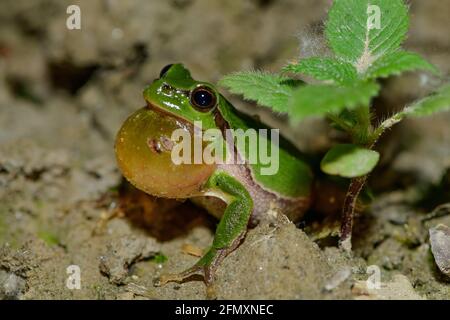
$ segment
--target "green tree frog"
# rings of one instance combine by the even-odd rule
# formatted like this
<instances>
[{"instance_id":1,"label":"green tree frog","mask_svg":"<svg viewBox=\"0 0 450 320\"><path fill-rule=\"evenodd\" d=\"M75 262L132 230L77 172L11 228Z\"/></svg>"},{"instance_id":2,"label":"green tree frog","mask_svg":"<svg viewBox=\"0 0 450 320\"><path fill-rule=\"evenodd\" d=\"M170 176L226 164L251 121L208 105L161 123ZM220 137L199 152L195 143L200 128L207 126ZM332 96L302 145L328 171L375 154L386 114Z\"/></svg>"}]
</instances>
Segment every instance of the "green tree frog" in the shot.
<instances>
[{"instance_id":1,"label":"green tree frog","mask_svg":"<svg viewBox=\"0 0 450 320\"><path fill-rule=\"evenodd\" d=\"M134 113L125 121L117 135L115 149L118 165L125 178L137 188L149 194L159 197L182 199L189 199L220 219L217 227L212 245L194 266L177 274L162 275L156 283L160 285L170 282L180 282L195 273L201 273L208 288L212 286L217 268L222 260L231 252L237 248L245 236L248 226L257 223L269 212L281 212L293 220L300 218L310 205L313 176L309 166L300 153L282 138L275 144L270 136L257 131L257 141L267 142L269 151L277 151L277 171L262 175L264 164L258 161L249 161L251 154L258 154L261 143L236 144L234 139L226 139L226 130L233 130L243 135L251 129L267 128L257 120L237 110L217 90L213 84L194 80L189 71L181 64L171 64L162 69L159 78L155 80L145 89L143 94L147 105ZM173 149L177 142L173 138L173 131L180 130L195 136L200 123L202 131L214 129L221 134L209 138L209 142L223 147L225 154L233 154L238 161L211 163L174 163L173 158ZM203 140L201 147L206 149L207 145Z\"/></svg>"}]
</instances>

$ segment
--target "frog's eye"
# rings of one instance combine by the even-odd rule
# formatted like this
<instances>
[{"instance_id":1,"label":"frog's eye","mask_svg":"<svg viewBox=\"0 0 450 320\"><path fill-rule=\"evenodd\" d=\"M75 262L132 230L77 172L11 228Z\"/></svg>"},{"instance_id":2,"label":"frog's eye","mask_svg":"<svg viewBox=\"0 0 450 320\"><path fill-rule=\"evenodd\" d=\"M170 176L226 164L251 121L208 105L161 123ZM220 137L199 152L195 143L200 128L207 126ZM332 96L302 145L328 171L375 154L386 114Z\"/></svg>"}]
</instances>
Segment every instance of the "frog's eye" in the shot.
<instances>
[{"instance_id":1,"label":"frog's eye","mask_svg":"<svg viewBox=\"0 0 450 320\"><path fill-rule=\"evenodd\" d=\"M160 78L164 77L167 72L173 65L174 64L169 64L167 65L161 69L160 74Z\"/></svg>"},{"instance_id":2,"label":"frog's eye","mask_svg":"<svg viewBox=\"0 0 450 320\"><path fill-rule=\"evenodd\" d=\"M202 111L207 111L214 107L216 104L216 96L214 92L209 88L205 86L199 86L192 91L190 96L191 104Z\"/></svg>"}]
</instances>

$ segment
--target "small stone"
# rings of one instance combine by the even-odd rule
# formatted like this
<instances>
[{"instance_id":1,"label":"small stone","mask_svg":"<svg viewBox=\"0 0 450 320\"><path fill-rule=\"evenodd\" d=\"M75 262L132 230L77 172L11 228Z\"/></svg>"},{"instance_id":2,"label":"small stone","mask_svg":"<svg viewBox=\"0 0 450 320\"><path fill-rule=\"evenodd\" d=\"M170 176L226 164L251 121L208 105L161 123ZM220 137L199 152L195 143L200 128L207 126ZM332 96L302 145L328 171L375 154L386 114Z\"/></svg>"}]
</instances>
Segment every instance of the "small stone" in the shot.
<instances>
[{"instance_id":1,"label":"small stone","mask_svg":"<svg viewBox=\"0 0 450 320\"><path fill-rule=\"evenodd\" d=\"M13 273L10 273L0 270L0 300L5 299L19 299L19 297L25 290L26 283L24 279L18 276Z\"/></svg>"},{"instance_id":2,"label":"small stone","mask_svg":"<svg viewBox=\"0 0 450 320\"><path fill-rule=\"evenodd\" d=\"M351 268L347 267L340 270L331 277L325 285L325 287L324 287L326 291L331 291L336 288L351 276L351 272L352 272Z\"/></svg>"},{"instance_id":3,"label":"small stone","mask_svg":"<svg viewBox=\"0 0 450 320\"><path fill-rule=\"evenodd\" d=\"M429 229L431 248L435 261L441 272L450 277L450 229L447 225L440 224L435 227Z\"/></svg>"},{"instance_id":4,"label":"small stone","mask_svg":"<svg viewBox=\"0 0 450 320\"><path fill-rule=\"evenodd\" d=\"M392 281L380 283L380 288L373 288L369 286L369 282L361 280L360 281L356 281L352 289L352 292L356 300L423 300L425 298L416 293L408 278L401 274L397 274L393 276Z\"/></svg>"},{"instance_id":5,"label":"small stone","mask_svg":"<svg viewBox=\"0 0 450 320\"><path fill-rule=\"evenodd\" d=\"M149 258L159 252L160 247L153 238L130 236L126 236L112 241L107 247L107 251L104 255L100 257L100 271L108 277L111 283L118 284L123 284L128 275L129 267L134 263L143 259Z\"/></svg>"}]
</instances>

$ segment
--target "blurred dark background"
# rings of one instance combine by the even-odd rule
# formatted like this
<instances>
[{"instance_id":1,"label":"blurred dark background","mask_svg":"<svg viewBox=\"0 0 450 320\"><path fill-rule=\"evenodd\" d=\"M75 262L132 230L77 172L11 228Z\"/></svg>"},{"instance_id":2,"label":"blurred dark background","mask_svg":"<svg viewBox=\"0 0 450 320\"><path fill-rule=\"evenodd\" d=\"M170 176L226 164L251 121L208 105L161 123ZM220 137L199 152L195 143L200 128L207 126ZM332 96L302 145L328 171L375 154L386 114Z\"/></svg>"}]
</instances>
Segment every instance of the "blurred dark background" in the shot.
<instances>
[{"instance_id":1,"label":"blurred dark background","mask_svg":"<svg viewBox=\"0 0 450 320\"><path fill-rule=\"evenodd\" d=\"M244 0L222 1L200 0L137 0L129 1L107 0L83 1L29 0L1 0L0 20L0 144L8 143L16 139L33 137L33 140L51 146L75 147L79 152L95 152L101 148L102 142L97 143L94 137L111 142L119 125L126 115L143 104L141 92L146 85L157 76L161 67L168 63L184 62L196 78L214 82L226 73L244 69L265 69L276 71L289 60L323 52L322 24L332 0ZM447 74L450 60L448 29L450 1L445 0L410 1L412 18L407 47L422 54ZM415 74L390 81L387 85L389 89L384 96L385 103L398 106L427 92L433 84L427 77ZM66 29L67 7L75 3L81 8L81 30ZM321 142L313 136L309 139L314 145ZM79 146L79 139L83 139L83 146Z\"/></svg>"}]
</instances>

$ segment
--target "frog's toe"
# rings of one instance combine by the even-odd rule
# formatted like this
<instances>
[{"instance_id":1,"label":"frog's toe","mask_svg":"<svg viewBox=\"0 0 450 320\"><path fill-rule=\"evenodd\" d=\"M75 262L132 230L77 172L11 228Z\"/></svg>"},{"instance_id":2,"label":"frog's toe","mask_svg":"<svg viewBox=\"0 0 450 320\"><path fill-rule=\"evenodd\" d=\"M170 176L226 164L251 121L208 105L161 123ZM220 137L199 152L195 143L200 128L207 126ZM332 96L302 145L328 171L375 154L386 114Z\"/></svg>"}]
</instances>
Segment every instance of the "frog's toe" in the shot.
<instances>
[{"instance_id":1,"label":"frog's toe","mask_svg":"<svg viewBox=\"0 0 450 320\"><path fill-rule=\"evenodd\" d=\"M216 289L215 291L215 287L212 283L208 285L207 284L206 293L206 299L211 300L216 300L217 298Z\"/></svg>"},{"instance_id":2,"label":"frog's toe","mask_svg":"<svg viewBox=\"0 0 450 320\"><path fill-rule=\"evenodd\" d=\"M215 288L213 282L213 271L210 266L195 266L191 268L184 271L180 273L174 274L164 274L162 275L154 281L154 285L157 287L163 286L170 282L180 283L192 276L201 274L203 276L206 287L206 298L212 300L217 298Z\"/></svg>"},{"instance_id":3,"label":"frog's toe","mask_svg":"<svg viewBox=\"0 0 450 320\"><path fill-rule=\"evenodd\" d=\"M171 282L175 282L179 283L196 274L203 269L201 268L203 267L195 266L193 267L188 269L180 273L172 274L164 274L162 275L154 281L154 285L158 287L163 286L168 283Z\"/></svg>"}]
</instances>

